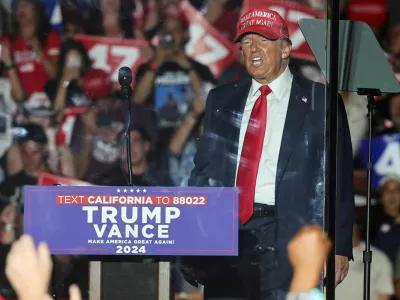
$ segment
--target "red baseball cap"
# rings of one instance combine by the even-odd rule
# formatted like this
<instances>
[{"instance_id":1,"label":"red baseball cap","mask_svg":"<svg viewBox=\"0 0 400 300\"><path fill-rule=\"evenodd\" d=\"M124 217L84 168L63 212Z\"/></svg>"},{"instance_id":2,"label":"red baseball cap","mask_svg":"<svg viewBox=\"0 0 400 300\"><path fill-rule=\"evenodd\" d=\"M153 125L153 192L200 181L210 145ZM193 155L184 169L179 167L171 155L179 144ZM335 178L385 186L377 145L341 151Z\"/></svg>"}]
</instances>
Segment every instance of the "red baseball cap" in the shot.
<instances>
[{"instance_id":1,"label":"red baseball cap","mask_svg":"<svg viewBox=\"0 0 400 300\"><path fill-rule=\"evenodd\" d=\"M386 21L387 17L387 0L350 0L348 4L347 13L347 19L354 21L361 21L366 23L372 27L379 27L384 25Z\"/></svg>"},{"instance_id":2,"label":"red baseball cap","mask_svg":"<svg viewBox=\"0 0 400 300\"><path fill-rule=\"evenodd\" d=\"M237 31L237 35L235 39L235 43L239 42L244 35L248 33L256 33L265 37L271 40L276 40L280 38L289 40L289 34L287 25L283 18L275 11L267 9L251 9L251 10L243 14L240 19L238 25Z\"/></svg>"},{"instance_id":3,"label":"red baseball cap","mask_svg":"<svg viewBox=\"0 0 400 300\"><path fill-rule=\"evenodd\" d=\"M98 69L89 69L85 74L82 79L82 86L85 91L87 96L91 99L97 99L106 97L111 94L111 83L109 74L102 70Z\"/></svg>"}]
</instances>

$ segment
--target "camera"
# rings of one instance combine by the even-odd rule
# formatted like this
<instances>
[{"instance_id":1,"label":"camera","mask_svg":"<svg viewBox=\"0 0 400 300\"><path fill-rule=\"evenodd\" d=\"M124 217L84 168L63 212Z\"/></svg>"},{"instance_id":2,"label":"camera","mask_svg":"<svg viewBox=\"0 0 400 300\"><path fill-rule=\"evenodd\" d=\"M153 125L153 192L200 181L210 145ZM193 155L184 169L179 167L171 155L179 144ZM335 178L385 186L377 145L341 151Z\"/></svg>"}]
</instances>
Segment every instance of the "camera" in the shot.
<instances>
[{"instance_id":1,"label":"camera","mask_svg":"<svg viewBox=\"0 0 400 300\"><path fill-rule=\"evenodd\" d=\"M159 40L159 45L167 47L172 47L174 44L174 39L172 35L167 33L164 33L160 35Z\"/></svg>"},{"instance_id":2,"label":"camera","mask_svg":"<svg viewBox=\"0 0 400 300\"><path fill-rule=\"evenodd\" d=\"M23 127L17 127L13 126L12 122L11 117L5 114L1 113L0 114L0 140L3 140L11 138L10 137L14 140L16 140L21 137L25 136L27 132L26 131Z\"/></svg>"}]
</instances>

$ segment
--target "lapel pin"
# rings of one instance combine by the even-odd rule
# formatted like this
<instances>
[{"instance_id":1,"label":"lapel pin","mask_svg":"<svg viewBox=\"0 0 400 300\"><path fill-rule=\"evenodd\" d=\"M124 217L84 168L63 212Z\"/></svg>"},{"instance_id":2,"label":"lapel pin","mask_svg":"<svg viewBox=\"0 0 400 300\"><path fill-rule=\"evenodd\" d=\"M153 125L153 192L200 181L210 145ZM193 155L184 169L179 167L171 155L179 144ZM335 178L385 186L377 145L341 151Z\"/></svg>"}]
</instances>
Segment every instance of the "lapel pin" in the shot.
<instances>
[{"instance_id":1,"label":"lapel pin","mask_svg":"<svg viewBox=\"0 0 400 300\"><path fill-rule=\"evenodd\" d=\"M305 103L307 103L307 98L306 97L302 97L302 101Z\"/></svg>"}]
</instances>

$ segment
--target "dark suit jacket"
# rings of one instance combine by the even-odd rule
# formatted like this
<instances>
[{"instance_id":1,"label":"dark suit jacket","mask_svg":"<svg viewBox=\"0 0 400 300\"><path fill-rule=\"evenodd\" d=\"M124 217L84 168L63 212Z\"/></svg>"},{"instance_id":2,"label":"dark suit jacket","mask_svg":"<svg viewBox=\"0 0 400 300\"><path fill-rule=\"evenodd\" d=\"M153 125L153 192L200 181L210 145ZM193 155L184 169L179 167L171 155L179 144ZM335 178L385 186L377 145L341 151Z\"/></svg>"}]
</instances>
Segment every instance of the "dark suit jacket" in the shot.
<instances>
[{"instance_id":1,"label":"dark suit jacket","mask_svg":"<svg viewBox=\"0 0 400 300\"><path fill-rule=\"evenodd\" d=\"M287 256L286 248L288 242L304 224L323 224L324 216L325 188L325 143L326 89L324 85L310 81L294 75L291 91L278 162L276 178L277 248L281 254L280 261L282 272L277 284L281 287L290 283L291 269ZM195 167L189 180L189 186L200 186L233 187L235 182L239 135L241 120L249 90L251 86L251 79L246 78L240 81L219 86L209 93L206 106L204 129L199 148L194 160ZM337 163L337 188L336 241L336 254L352 258L352 228L355 210L353 186L353 159L350 135L343 99L339 96L338 112ZM275 126L269 123L267 119L267 126Z\"/></svg>"}]
</instances>

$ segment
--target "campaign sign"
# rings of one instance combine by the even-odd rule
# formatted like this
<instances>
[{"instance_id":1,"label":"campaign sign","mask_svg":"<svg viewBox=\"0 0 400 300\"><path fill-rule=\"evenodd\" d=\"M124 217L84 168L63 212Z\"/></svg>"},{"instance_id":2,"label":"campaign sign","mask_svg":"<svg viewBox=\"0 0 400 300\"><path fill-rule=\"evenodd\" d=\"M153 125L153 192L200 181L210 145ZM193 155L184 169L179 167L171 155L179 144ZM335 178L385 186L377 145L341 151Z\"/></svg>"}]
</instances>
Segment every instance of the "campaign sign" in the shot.
<instances>
[{"instance_id":1,"label":"campaign sign","mask_svg":"<svg viewBox=\"0 0 400 300\"><path fill-rule=\"evenodd\" d=\"M154 187L56 186L51 187L37 186L25 186L25 233L32 236L36 242L46 241L52 254L115 255L159 255L238 256L238 196L236 188L168 188Z\"/></svg>"},{"instance_id":2,"label":"campaign sign","mask_svg":"<svg viewBox=\"0 0 400 300\"><path fill-rule=\"evenodd\" d=\"M37 185L40 186L51 186L55 185L74 186L93 186L90 183L72 178L57 175L42 171L41 170L38 177L38 181Z\"/></svg>"},{"instance_id":3,"label":"campaign sign","mask_svg":"<svg viewBox=\"0 0 400 300\"><path fill-rule=\"evenodd\" d=\"M208 22L199 11L198 11L187 1L182 1L179 7L190 24L189 29L190 39L186 46L186 54L202 64L208 66L215 77L219 77L223 71L225 67L231 63L235 57L235 47L232 42L227 40L225 36L212 26ZM236 26L236 24L232 24L232 26Z\"/></svg>"},{"instance_id":4,"label":"campaign sign","mask_svg":"<svg viewBox=\"0 0 400 300\"><path fill-rule=\"evenodd\" d=\"M111 79L114 83L118 84L118 72L121 67L126 66L130 67L134 75L139 66L146 61L143 51L148 50L148 42L146 41L116 38L97 36L93 36L78 34L73 37L84 45L88 52L90 57L93 61L92 67L96 69L100 69L110 74Z\"/></svg>"},{"instance_id":5,"label":"campaign sign","mask_svg":"<svg viewBox=\"0 0 400 300\"><path fill-rule=\"evenodd\" d=\"M391 134L389 135L377 136L372 139L372 162L373 166L372 173L372 184L373 188L378 189L380 181L386 176L393 174L397 174L400 175L400 134ZM360 145L360 157L362 162L366 167L368 160L368 139L364 138Z\"/></svg>"}]
</instances>

